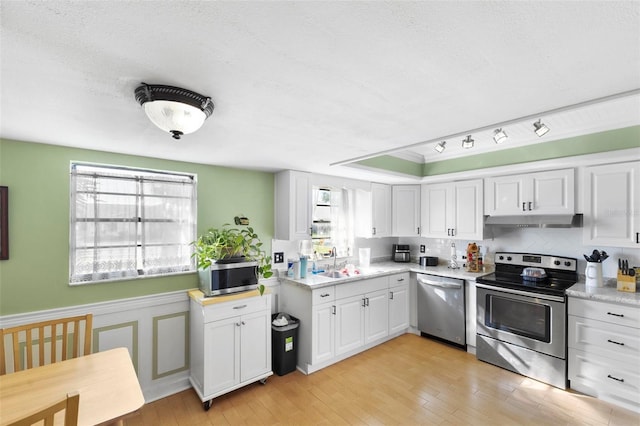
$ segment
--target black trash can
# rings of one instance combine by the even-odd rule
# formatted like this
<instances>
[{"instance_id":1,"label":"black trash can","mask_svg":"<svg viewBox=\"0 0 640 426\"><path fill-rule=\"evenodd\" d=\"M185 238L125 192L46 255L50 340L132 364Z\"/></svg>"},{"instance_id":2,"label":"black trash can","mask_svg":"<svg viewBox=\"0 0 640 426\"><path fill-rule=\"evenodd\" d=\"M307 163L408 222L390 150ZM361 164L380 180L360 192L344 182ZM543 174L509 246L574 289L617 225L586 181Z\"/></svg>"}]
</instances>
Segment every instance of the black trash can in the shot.
<instances>
[{"instance_id":1,"label":"black trash can","mask_svg":"<svg viewBox=\"0 0 640 426\"><path fill-rule=\"evenodd\" d=\"M293 372L296 368L297 362L297 353L299 320L292 316L282 313L272 314L272 368L273 372L280 376ZM273 320L283 316L287 318L288 324L283 326L278 326L273 324Z\"/></svg>"}]
</instances>

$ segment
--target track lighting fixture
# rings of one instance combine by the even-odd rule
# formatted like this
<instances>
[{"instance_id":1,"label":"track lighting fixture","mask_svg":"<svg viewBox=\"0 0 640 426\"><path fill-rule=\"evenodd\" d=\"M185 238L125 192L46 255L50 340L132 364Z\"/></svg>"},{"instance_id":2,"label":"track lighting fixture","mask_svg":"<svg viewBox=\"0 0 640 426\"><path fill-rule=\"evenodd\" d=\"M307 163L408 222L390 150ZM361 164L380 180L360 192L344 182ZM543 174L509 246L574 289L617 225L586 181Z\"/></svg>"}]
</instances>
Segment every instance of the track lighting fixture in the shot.
<instances>
[{"instance_id":1,"label":"track lighting fixture","mask_svg":"<svg viewBox=\"0 0 640 426\"><path fill-rule=\"evenodd\" d=\"M437 143L434 148L438 153L442 153L445 149L446 141L442 141L438 143Z\"/></svg>"},{"instance_id":2,"label":"track lighting fixture","mask_svg":"<svg viewBox=\"0 0 640 426\"><path fill-rule=\"evenodd\" d=\"M471 135L469 135L464 139L462 141L462 147L466 149L472 148L474 145L474 141L471 137Z\"/></svg>"},{"instance_id":3,"label":"track lighting fixture","mask_svg":"<svg viewBox=\"0 0 640 426\"><path fill-rule=\"evenodd\" d=\"M540 137L541 137L551 130L539 119L538 121L533 123L535 133Z\"/></svg>"},{"instance_id":4,"label":"track lighting fixture","mask_svg":"<svg viewBox=\"0 0 640 426\"><path fill-rule=\"evenodd\" d=\"M214 107L210 97L204 96L186 89L171 86L159 85L150 85L142 82L142 85L135 89L135 98L144 109L148 117L156 126L165 131L171 133L174 139L179 139L184 134L192 133L199 129L207 118L212 114Z\"/></svg>"},{"instance_id":5,"label":"track lighting fixture","mask_svg":"<svg viewBox=\"0 0 640 426\"><path fill-rule=\"evenodd\" d=\"M505 131L501 128L494 130L494 134L493 138L496 144L499 144L505 141L508 137Z\"/></svg>"}]
</instances>

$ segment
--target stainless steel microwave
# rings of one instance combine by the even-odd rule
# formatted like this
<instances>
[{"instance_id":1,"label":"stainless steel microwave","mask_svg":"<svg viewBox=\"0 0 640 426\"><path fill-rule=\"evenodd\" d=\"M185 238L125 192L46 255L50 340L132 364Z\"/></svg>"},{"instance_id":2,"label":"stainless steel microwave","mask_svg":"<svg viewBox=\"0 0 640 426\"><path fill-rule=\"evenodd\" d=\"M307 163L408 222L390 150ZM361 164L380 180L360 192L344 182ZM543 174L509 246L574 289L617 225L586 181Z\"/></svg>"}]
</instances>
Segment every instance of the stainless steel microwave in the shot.
<instances>
[{"instance_id":1,"label":"stainless steel microwave","mask_svg":"<svg viewBox=\"0 0 640 426\"><path fill-rule=\"evenodd\" d=\"M258 285L258 276L257 272L258 262L255 261L243 262L214 263L208 268L204 270L199 270L199 274L200 290L207 296L214 296L257 289Z\"/></svg>"}]
</instances>

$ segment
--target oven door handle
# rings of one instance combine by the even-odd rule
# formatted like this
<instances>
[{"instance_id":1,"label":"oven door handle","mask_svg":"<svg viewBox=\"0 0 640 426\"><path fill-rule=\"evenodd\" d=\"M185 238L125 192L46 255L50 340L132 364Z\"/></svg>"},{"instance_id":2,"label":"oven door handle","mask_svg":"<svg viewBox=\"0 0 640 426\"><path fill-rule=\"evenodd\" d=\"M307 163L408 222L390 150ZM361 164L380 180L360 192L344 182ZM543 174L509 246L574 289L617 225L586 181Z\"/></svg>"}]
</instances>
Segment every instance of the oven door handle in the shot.
<instances>
[{"instance_id":1,"label":"oven door handle","mask_svg":"<svg viewBox=\"0 0 640 426\"><path fill-rule=\"evenodd\" d=\"M564 297L524 291L509 288L499 287L498 286L482 284L477 282L476 285L477 288L482 288L495 291L498 291L511 294L520 295L530 297L535 297L540 299L558 302L565 302Z\"/></svg>"},{"instance_id":2,"label":"oven door handle","mask_svg":"<svg viewBox=\"0 0 640 426\"><path fill-rule=\"evenodd\" d=\"M447 288L453 288L458 289L462 287L462 285L458 283L448 282L437 281L428 279L422 277L418 277L418 282L422 284L428 285L436 287Z\"/></svg>"}]
</instances>

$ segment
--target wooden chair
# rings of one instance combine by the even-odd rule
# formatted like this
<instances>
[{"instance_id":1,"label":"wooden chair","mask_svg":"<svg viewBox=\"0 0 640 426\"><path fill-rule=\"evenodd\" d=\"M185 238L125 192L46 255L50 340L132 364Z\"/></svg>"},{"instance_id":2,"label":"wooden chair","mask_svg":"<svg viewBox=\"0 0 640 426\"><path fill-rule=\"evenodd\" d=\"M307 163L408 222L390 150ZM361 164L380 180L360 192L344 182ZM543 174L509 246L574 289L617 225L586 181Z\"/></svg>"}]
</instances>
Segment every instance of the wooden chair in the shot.
<instances>
[{"instance_id":1,"label":"wooden chair","mask_svg":"<svg viewBox=\"0 0 640 426\"><path fill-rule=\"evenodd\" d=\"M44 426L54 426L54 416L59 412L64 411L64 426L78 426L79 398L79 393L77 392L70 393L63 399L54 404L42 409L27 417L14 422L7 426L29 426L44 421Z\"/></svg>"},{"instance_id":2,"label":"wooden chair","mask_svg":"<svg viewBox=\"0 0 640 426\"><path fill-rule=\"evenodd\" d=\"M34 346L37 346L39 366L81 356L91 354L92 314L87 315L56 319L7 328L0 329L0 375L6 374L8 367L7 363L8 359L5 350L9 349L13 359L13 372L33 367ZM6 347L5 336L10 336L10 346ZM57 341L61 339L61 349L58 354ZM24 362L20 363L21 359L27 349ZM69 334L73 339L69 349ZM84 322L84 327L80 326ZM49 351L44 350L48 347Z\"/></svg>"}]
</instances>

